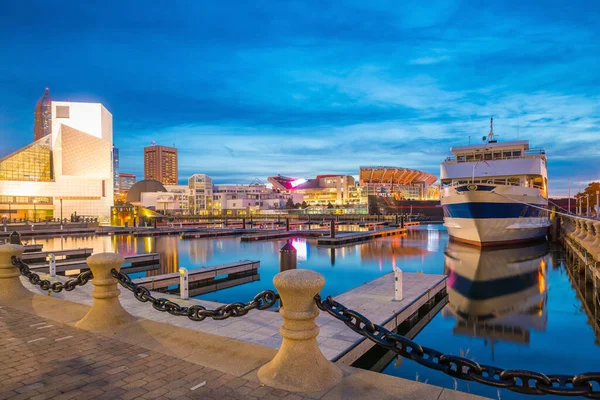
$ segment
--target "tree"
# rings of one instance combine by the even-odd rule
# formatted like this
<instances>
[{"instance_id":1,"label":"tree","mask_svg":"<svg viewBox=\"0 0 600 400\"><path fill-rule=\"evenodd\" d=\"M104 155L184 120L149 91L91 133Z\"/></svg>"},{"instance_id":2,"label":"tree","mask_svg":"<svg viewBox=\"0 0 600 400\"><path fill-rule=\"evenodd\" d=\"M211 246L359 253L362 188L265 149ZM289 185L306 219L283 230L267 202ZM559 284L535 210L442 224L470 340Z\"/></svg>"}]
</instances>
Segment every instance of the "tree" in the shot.
<instances>
[{"instance_id":1,"label":"tree","mask_svg":"<svg viewBox=\"0 0 600 400\"><path fill-rule=\"evenodd\" d=\"M327 209L332 209L335 207L329 202L328 201Z\"/></svg>"},{"instance_id":2,"label":"tree","mask_svg":"<svg viewBox=\"0 0 600 400\"><path fill-rule=\"evenodd\" d=\"M295 208L294 202L293 202L292 198L288 198L287 203L286 201L285 208L287 209L291 209Z\"/></svg>"},{"instance_id":3,"label":"tree","mask_svg":"<svg viewBox=\"0 0 600 400\"><path fill-rule=\"evenodd\" d=\"M304 209L308 208L308 203L307 205L306 201L303 201L301 205L301 208Z\"/></svg>"},{"instance_id":4,"label":"tree","mask_svg":"<svg viewBox=\"0 0 600 400\"><path fill-rule=\"evenodd\" d=\"M600 182L591 182L584 190L584 191L575 195L575 197L577 200L577 204L579 205L580 198L582 200L581 207L582 213L586 214L586 207L588 204L588 198L589 200L589 206L591 213L596 208L594 208L597 204L597 192L600 191Z\"/></svg>"}]
</instances>

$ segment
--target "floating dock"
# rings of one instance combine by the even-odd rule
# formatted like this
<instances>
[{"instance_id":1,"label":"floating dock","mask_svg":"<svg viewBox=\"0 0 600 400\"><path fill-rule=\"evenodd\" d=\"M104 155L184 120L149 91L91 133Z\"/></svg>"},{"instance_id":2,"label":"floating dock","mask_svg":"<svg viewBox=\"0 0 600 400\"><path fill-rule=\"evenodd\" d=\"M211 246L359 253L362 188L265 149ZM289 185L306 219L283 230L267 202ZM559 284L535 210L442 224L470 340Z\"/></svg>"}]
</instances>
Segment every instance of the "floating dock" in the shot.
<instances>
[{"instance_id":1,"label":"floating dock","mask_svg":"<svg viewBox=\"0 0 600 400\"><path fill-rule=\"evenodd\" d=\"M240 240L244 242L270 240L286 238L295 237L317 237L329 234L329 230L294 230L292 231L270 231L247 235L242 236Z\"/></svg>"},{"instance_id":2,"label":"floating dock","mask_svg":"<svg viewBox=\"0 0 600 400\"><path fill-rule=\"evenodd\" d=\"M318 246L336 247L370 240L377 238L406 234L408 228L392 228L390 229L384 229L376 231L344 233L336 233L336 236L333 238L329 236L318 238L317 243Z\"/></svg>"},{"instance_id":3,"label":"floating dock","mask_svg":"<svg viewBox=\"0 0 600 400\"><path fill-rule=\"evenodd\" d=\"M156 269L160 267L160 253L148 253L146 254L142 254L127 256L124 257L125 261L122 267L123 272L132 273ZM56 265L56 273L65 273L72 270L90 270L85 260L57 260ZM30 264L29 266L30 270L37 272L41 271L46 272L50 269L47 261L42 264Z\"/></svg>"},{"instance_id":4,"label":"floating dock","mask_svg":"<svg viewBox=\"0 0 600 400\"><path fill-rule=\"evenodd\" d=\"M181 233L181 239L194 239L199 238L220 237L240 235L252 232L255 232L255 230L232 229L224 229L220 230L205 230L194 232L187 232Z\"/></svg>"},{"instance_id":5,"label":"floating dock","mask_svg":"<svg viewBox=\"0 0 600 400\"><path fill-rule=\"evenodd\" d=\"M403 273L403 298L399 301L394 301L394 273L390 273L335 297L335 300L365 316L375 323L379 324L392 331L405 322L418 317L419 310L428 303L432 305L446 296L446 286L447 276L438 274ZM325 325L320 328L329 332L334 337L338 336L348 345L343 349L339 345L337 354L329 359L335 362L346 365L351 365L370 350L376 344L349 330L343 322L334 320L329 315L325 315L327 319Z\"/></svg>"},{"instance_id":6,"label":"floating dock","mask_svg":"<svg viewBox=\"0 0 600 400\"><path fill-rule=\"evenodd\" d=\"M222 277L236 275L256 275L260 265L260 261L243 260L211 267L200 268L188 271L188 281L190 285L202 281L214 280L218 277ZM180 281L180 275L178 271L173 273L163 274L149 277L134 279L134 283L143 285L152 290L166 289L170 286L179 285Z\"/></svg>"},{"instance_id":7,"label":"floating dock","mask_svg":"<svg viewBox=\"0 0 600 400\"><path fill-rule=\"evenodd\" d=\"M47 257L52 254L56 257L56 261L65 260L77 259L86 258L92 255L94 249L90 248L82 248L78 249L62 250L48 251L28 252L23 254L21 257L21 261L28 263L42 262L47 261Z\"/></svg>"}]
</instances>

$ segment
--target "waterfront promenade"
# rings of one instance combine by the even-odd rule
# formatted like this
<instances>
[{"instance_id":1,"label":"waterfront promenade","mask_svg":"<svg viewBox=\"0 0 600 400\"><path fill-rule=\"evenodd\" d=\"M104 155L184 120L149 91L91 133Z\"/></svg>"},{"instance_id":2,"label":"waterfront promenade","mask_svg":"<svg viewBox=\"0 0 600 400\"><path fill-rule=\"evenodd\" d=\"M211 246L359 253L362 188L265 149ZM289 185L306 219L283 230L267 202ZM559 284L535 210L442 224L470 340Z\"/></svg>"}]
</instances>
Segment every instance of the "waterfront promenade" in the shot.
<instances>
[{"instance_id":1,"label":"waterfront promenade","mask_svg":"<svg viewBox=\"0 0 600 400\"><path fill-rule=\"evenodd\" d=\"M258 369L274 358L277 353L277 348L245 342L237 339L249 333L248 328L229 326L243 322L246 317L220 321L206 320L198 323L153 310L149 303L138 303L148 311L148 318L137 317L122 325L92 332L75 328L74 324L85 316L91 308L87 305L66 300L71 295L85 295L91 301L86 285L58 297L43 295L27 283L28 294L18 299L0 301L0 331L3 345L0 349L0 355L5 362L0 366L0 399L63 398L132 398L275 399L279 398L298 399L304 398L321 399L363 398L384 399L400 398L413 399L474 399L479 398L464 393L341 365L342 381L322 392L292 393L261 384L257 375ZM201 332L172 324L175 319L200 326L223 324L213 333ZM263 318L268 315L280 325L282 320L277 312L254 310ZM127 310L131 301L136 301L129 291L121 294L121 302ZM222 335L225 330L238 338L226 337Z\"/></svg>"}]
</instances>

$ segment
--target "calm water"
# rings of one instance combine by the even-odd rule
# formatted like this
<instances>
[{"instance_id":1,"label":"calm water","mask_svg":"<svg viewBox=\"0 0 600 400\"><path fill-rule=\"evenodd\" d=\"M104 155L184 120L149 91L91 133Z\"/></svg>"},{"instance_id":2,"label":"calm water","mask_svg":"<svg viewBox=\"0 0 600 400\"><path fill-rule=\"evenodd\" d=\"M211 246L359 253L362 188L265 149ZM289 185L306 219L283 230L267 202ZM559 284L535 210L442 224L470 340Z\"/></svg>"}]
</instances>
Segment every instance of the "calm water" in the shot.
<instances>
[{"instance_id":1,"label":"calm water","mask_svg":"<svg viewBox=\"0 0 600 400\"><path fill-rule=\"evenodd\" d=\"M472 247L449 243L447 234L443 227L432 225L411 231L407 237L393 237L333 250L317 247L314 240L295 239L293 243L298 251L298 267L318 271L327 278L323 294L336 295L392 271L393 264L408 272L445 273L449 275L449 304L414 338L418 343L447 353L465 356L480 363L497 365L504 368L530 369L548 373L572 373L600 370L600 347L563 265L559 251L542 244L516 249L481 252ZM128 236L42 239L35 242L44 243L45 249L91 247L96 251L116 251L124 255L149 252L161 252L162 269L151 273L175 272L179 266L192 269L246 259L261 261L260 280L199 297L220 302L249 301L258 291L273 288L272 278L278 271L278 254L285 240L242 243L238 238L181 240L177 237L139 238ZM397 360L386 367L383 373L451 388L495 398L518 399L524 395L488 387L472 382L456 381L441 373L426 369L409 360Z\"/></svg>"}]
</instances>

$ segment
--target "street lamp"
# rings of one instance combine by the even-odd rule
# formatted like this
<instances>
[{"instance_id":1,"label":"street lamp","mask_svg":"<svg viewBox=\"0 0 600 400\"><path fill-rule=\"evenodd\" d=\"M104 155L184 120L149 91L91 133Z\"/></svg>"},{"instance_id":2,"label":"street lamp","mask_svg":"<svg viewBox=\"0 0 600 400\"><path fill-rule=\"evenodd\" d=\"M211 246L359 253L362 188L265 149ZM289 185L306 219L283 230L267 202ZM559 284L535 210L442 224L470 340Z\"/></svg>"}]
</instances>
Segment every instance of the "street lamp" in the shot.
<instances>
[{"instance_id":1,"label":"street lamp","mask_svg":"<svg viewBox=\"0 0 600 400\"><path fill-rule=\"evenodd\" d=\"M63 200L61 197L60 202L60 212L61 226L63 222Z\"/></svg>"},{"instance_id":2,"label":"street lamp","mask_svg":"<svg viewBox=\"0 0 600 400\"><path fill-rule=\"evenodd\" d=\"M37 218L36 220L37 215L37 211L36 206L37 200L35 199L33 200L34 208L34 222L37 222Z\"/></svg>"}]
</instances>

